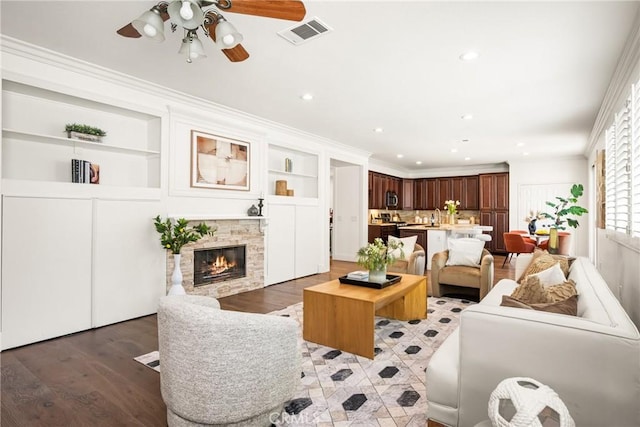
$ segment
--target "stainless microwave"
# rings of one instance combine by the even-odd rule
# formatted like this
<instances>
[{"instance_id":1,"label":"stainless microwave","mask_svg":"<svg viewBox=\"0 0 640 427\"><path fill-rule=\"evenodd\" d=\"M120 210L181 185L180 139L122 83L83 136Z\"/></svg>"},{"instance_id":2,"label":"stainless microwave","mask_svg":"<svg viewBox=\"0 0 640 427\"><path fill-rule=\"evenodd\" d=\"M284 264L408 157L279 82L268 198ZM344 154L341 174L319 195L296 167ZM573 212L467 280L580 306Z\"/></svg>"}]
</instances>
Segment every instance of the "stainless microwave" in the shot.
<instances>
[{"instance_id":1,"label":"stainless microwave","mask_svg":"<svg viewBox=\"0 0 640 427\"><path fill-rule=\"evenodd\" d=\"M387 191L385 195L385 204L387 208L396 208L398 205L398 195L393 191Z\"/></svg>"}]
</instances>

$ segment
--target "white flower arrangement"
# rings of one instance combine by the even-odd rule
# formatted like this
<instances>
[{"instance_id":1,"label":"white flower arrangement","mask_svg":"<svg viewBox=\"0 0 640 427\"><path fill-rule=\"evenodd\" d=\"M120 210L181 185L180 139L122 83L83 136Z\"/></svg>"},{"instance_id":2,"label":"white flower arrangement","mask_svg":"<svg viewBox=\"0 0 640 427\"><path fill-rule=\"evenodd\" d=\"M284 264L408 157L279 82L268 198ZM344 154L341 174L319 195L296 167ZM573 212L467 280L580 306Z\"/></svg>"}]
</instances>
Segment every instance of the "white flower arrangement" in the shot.
<instances>
[{"instance_id":1,"label":"white flower arrangement","mask_svg":"<svg viewBox=\"0 0 640 427\"><path fill-rule=\"evenodd\" d=\"M542 213L538 211L530 210L529 213L529 215L523 220L529 224L530 223L534 220L542 219L545 217Z\"/></svg>"},{"instance_id":2,"label":"white flower arrangement","mask_svg":"<svg viewBox=\"0 0 640 427\"><path fill-rule=\"evenodd\" d=\"M452 200L446 200L445 203L444 209L448 210L448 214L452 215L457 213L457 208L460 204L459 200L454 201Z\"/></svg>"}]
</instances>

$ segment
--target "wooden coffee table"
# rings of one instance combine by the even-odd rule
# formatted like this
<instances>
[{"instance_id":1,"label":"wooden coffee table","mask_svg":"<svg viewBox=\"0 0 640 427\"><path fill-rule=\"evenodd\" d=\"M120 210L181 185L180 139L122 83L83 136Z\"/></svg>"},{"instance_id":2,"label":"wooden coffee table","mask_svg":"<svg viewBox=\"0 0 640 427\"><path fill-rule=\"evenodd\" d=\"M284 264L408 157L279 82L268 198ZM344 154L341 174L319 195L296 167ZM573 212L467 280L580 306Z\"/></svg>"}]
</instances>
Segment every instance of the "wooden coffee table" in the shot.
<instances>
[{"instance_id":1,"label":"wooden coffee table","mask_svg":"<svg viewBox=\"0 0 640 427\"><path fill-rule=\"evenodd\" d=\"M342 284L337 280L306 288L303 293L303 339L373 359L374 355L374 327L375 315L401 320L425 319L427 315L427 285L425 276L401 274L402 278L400 282L383 289L375 289L346 284Z\"/></svg>"}]
</instances>

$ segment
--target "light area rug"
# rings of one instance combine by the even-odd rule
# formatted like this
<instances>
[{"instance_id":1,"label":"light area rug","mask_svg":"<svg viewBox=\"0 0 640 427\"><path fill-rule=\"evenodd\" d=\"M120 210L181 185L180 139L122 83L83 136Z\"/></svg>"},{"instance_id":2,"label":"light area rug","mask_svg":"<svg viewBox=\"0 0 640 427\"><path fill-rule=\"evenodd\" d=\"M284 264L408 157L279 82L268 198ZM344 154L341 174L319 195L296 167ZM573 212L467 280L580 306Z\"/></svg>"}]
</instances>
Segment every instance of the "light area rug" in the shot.
<instances>
[{"instance_id":1,"label":"light area rug","mask_svg":"<svg viewBox=\"0 0 640 427\"><path fill-rule=\"evenodd\" d=\"M364 426L371 427L424 427L426 423L427 402L426 397L425 370L433 353L459 324L459 313L472 302L460 299L428 297L428 319L405 321L375 317L375 341L376 355L374 360L302 340L303 305L299 303L268 314L291 317L300 323L299 342L303 357L300 383L291 401L286 404L284 414L273 423L279 427L331 426L340 427ZM159 355L157 351L134 358L139 362L159 372Z\"/></svg>"}]
</instances>

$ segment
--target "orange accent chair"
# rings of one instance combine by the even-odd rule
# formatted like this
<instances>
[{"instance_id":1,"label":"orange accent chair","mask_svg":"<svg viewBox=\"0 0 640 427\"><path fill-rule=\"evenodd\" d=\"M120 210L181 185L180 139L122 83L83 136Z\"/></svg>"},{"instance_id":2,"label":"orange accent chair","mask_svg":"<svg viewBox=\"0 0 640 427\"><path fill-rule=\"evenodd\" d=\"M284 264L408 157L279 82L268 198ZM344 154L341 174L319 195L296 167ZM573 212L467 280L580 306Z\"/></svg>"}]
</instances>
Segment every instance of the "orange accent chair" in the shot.
<instances>
[{"instance_id":1,"label":"orange accent chair","mask_svg":"<svg viewBox=\"0 0 640 427\"><path fill-rule=\"evenodd\" d=\"M565 255L569 255L570 243L571 237L571 233L568 232L558 231L558 254ZM540 243L539 248L541 249L548 250L549 239L548 239Z\"/></svg>"},{"instance_id":2,"label":"orange accent chair","mask_svg":"<svg viewBox=\"0 0 640 427\"><path fill-rule=\"evenodd\" d=\"M511 230L508 232L513 233L517 233L522 235L525 241L525 242L537 245L536 240L530 237L529 236L529 232L525 230Z\"/></svg>"},{"instance_id":3,"label":"orange accent chair","mask_svg":"<svg viewBox=\"0 0 640 427\"><path fill-rule=\"evenodd\" d=\"M506 250L508 253L503 262L503 268L507 260L511 261L514 253L516 256L521 253L532 253L535 249L535 244L531 243L527 243L524 239L523 235L513 232L504 232L503 235Z\"/></svg>"}]
</instances>

